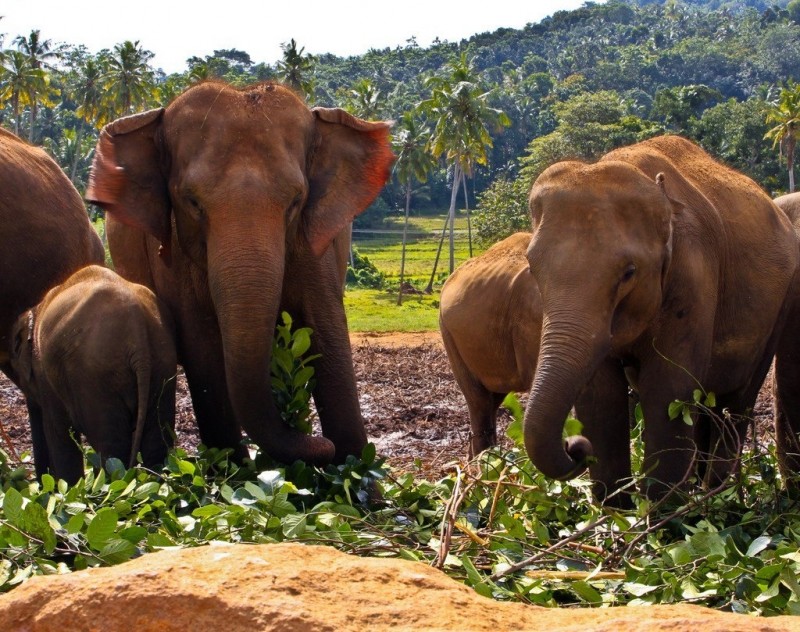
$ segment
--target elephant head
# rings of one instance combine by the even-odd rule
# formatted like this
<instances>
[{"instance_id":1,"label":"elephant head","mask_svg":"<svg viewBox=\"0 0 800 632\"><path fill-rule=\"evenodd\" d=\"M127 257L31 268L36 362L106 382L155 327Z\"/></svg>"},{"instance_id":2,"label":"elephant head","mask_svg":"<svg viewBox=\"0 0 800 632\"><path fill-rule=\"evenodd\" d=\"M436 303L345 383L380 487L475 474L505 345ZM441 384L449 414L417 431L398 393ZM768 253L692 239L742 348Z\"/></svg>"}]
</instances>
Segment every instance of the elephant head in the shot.
<instances>
[{"instance_id":1,"label":"elephant head","mask_svg":"<svg viewBox=\"0 0 800 632\"><path fill-rule=\"evenodd\" d=\"M524 439L529 458L544 474L557 479L568 479L584 470L593 447L584 436L562 441L563 422L581 391L607 356L624 357L626 350L638 340L659 312L671 258L673 202L665 195L661 173L655 182L629 163L608 161L590 165L573 162L558 163L545 171L534 183L529 200L534 230L528 253L529 265L539 287L543 304L543 324L539 361L524 420Z\"/></svg>"},{"instance_id":2,"label":"elephant head","mask_svg":"<svg viewBox=\"0 0 800 632\"><path fill-rule=\"evenodd\" d=\"M327 250L336 236L375 199L388 177L393 158L389 144L389 122L364 122L339 109L309 108L290 90L270 82L239 90L221 82L206 82L189 89L167 107L116 120L102 130L86 198L103 206L115 218L160 240L164 264L171 265L175 254L194 271L189 276L202 278L200 294L206 294L218 321L231 406L239 423L258 445L281 443L274 436L287 432L279 427L263 428L264 418L278 420L269 385L270 346L286 276L285 263L288 253L301 251L318 258ZM292 449L270 451L277 458L301 458L319 462L331 456L333 447L324 439L299 435L291 437Z\"/></svg>"}]
</instances>

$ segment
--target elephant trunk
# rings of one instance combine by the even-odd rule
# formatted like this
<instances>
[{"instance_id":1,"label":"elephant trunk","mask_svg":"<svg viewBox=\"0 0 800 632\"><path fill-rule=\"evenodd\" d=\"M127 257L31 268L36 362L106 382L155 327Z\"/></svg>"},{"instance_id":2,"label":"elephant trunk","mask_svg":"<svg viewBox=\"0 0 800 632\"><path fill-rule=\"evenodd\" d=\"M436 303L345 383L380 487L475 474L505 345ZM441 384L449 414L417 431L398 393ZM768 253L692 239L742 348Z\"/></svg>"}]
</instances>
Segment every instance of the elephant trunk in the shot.
<instances>
[{"instance_id":1,"label":"elephant trunk","mask_svg":"<svg viewBox=\"0 0 800 632\"><path fill-rule=\"evenodd\" d=\"M283 231L265 231L263 227L254 226L248 237L247 256L242 256L242 249L209 240L209 286L221 333L228 391L235 417L250 439L277 461L289 463L299 459L311 464L322 465L331 462L335 450L333 444L325 438L308 436L286 424L281 418L271 392L270 369L272 342L277 320L284 274L285 242Z\"/></svg>"},{"instance_id":2,"label":"elephant trunk","mask_svg":"<svg viewBox=\"0 0 800 632\"><path fill-rule=\"evenodd\" d=\"M583 436L569 437L565 442L562 438L564 422L580 392L591 377L607 351L607 343L597 342L594 333L599 330L590 327L560 324L553 327L546 311L545 315L540 353L536 374L524 418L524 440L527 453L534 465L547 476L559 480L571 479L584 471L593 452L592 444Z\"/></svg>"}]
</instances>

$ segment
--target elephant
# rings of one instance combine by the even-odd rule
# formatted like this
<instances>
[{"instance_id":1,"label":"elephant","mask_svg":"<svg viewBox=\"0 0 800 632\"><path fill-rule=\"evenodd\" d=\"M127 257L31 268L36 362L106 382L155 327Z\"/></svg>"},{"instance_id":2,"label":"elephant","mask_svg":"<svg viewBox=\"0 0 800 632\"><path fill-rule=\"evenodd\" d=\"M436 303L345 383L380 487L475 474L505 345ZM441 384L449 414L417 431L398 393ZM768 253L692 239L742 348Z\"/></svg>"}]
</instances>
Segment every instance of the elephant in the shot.
<instances>
[{"instance_id":1,"label":"elephant","mask_svg":"<svg viewBox=\"0 0 800 632\"><path fill-rule=\"evenodd\" d=\"M800 482L793 475L800 471L800 273L792 290L793 301L784 334L776 350L773 386L773 401L777 454L780 470L790 489L800 495ZM800 245L800 193L791 193L775 198L774 203L785 212L795 229Z\"/></svg>"},{"instance_id":2,"label":"elephant","mask_svg":"<svg viewBox=\"0 0 800 632\"><path fill-rule=\"evenodd\" d=\"M99 237L92 227L80 195L55 161L42 149L31 146L10 132L0 128L0 178L3 194L0 198L0 243L7 245L0 255L0 368L14 379L8 364L10 349L8 333L18 315L37 303L51 287L63 281L79 268L94 263L103 264L104 250Z\"/></svg>"},{"instance_id":3,"label":"elephant","mask_svg":"<svg viewBox=\"0 0 800 632\"><path fill-rule=\"evenodd\" d=\"M238 461L248 456L241 430L274 460L288 464L296 460L321 465L360 454L367 440L359 405L343 298L343 284L350 222L376 198L389 176L394 159L389 140L390 121L366 122L336 108L309 107L288 88L271 82L237 88L216 80L192 85L167 106L118 119L104 126L97 144L86 198L106 209L109 247L116 270L124 277L149 287L167 304L176 321L178 361L184 367L202 442L209 447L230 448ZM269 370L274 329L280 312L290 312L296 325L313 329L311 353L322 356L314 363L316 384L313 393L323 436L306 435L282 422L271 392Z\"/></svg>"},{"instance_id":4,"label":"elephant","mask_svg":"<svg viewBox=\"0 0 800 632\"><path fill-rule=\"evenodd\" d=\"M0 369L18 386L19 381L9 362L11 349L9 333L18 316L40 301L47 291L84 266L104 263L104 249L99 237L92 226L80 195L55 161L44 150L32 146L0 127L0 243L4 245L0 252ZM44 444L41 410L28 404L35 462L44 461L48 458L34 447Z\"/></svg>"},{"instance_id":5,"label":"elephant","mask_svg":"<svg viewBox=\"0 0 800 632\"><path fill-rule=\"evenodd\" d=\"M798 244L787 217L752 180L712 159L698 146L679 136L665 135L611 151L594 164L566 161L550 166L535 180L528 198L534 232L526 256L542 297L543 317L539 362L524 417L525 448L534 465L550 478L567 479L582 471L591 460L607 464L601 484L613 491L630 478L629 425L622 422L623 392L631 385L638 393L644 416L644 493L656 500L689 483L694 474L708 489L724 482L737 463L751 410L783 332L800 259ZM670 420L669 407L673 401L692 402L695 389L715 395L714 415L697 415L691 427L680 418ZM579 415L585 435L562 441L562 424L577 395L588 390L599 403Z\"/></svg>"},{"instance_id":6,"label":"elephant","mask_svg":"<svg viewBox=\"0 0 800 632\"><path fill-rule=\"evenodd\" d=\"M495 244L480 256L470 259L456 269L443 286L440 299L439 324L443 342L455 379L467 402L471 428L470 457L496 444L496 418L498 409L507 393L529 391L537 363L542 320L541 300L537 286L530 272L526 253L532 234L519 232Z\"/></svg>"},{"instance_id":7,"label":"elephant","mask_svg":"<svg viewBox=\"0 0 800 632\"><path fill-rule=\"evenodd\" d=\"M73 432L83 435L104 461L112 456L124 461L132 467L140 450L144 466L155 467L163 462L174 438L176 356L172 318L166 308L148 288L127 281L108 268L92 264L76 272L63 283L52 288L38 305L19 316L11 330L12 346L10 363L19 377L21 388L27 399L41 409L44 428L44 445L34 446L35 451L50 458L35 461L38 476L48 472L73 484L83 475L83 453Z\"/></svg>"}]
</instances>

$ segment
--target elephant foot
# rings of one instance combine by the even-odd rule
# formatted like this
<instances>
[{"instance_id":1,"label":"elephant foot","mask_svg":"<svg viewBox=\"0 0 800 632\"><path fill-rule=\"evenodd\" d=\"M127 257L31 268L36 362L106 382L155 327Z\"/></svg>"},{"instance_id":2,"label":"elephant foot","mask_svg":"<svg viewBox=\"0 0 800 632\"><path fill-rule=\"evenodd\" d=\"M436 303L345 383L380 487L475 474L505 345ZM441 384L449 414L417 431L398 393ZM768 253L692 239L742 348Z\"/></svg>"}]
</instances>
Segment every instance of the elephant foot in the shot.
<instances>
[{"instance_id":1,"label":"elephant foot","mask_svg":"<svg viewBox=\"0 0 800 632\"><path fill-rule=\"evenodd\" d=\"M324 466L333 462L336 451L334 444L326 437L306 435L298 431L291 429L282 434L270 445L262 446L270 457L282 463L289 464L299 460L313 466Z\"/></svg>"}]
</instances>

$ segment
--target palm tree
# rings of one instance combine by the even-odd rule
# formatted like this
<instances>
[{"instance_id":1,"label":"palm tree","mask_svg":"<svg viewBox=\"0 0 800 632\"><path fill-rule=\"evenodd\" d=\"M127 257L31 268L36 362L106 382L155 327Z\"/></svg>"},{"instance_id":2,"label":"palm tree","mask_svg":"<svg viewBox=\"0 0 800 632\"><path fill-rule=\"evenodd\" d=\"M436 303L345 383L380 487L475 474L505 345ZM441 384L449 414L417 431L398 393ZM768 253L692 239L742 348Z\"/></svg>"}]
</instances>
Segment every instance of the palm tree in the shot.
<instances>
[{"instance_id":1,"label":"palm tree","mask_svg":"<svg viewBox=\"0 0 800 632\"><path fill-rule=\"evenodd\" d=\"M766 120L768 124L776 124L765 134L764 139L773 139L773 147L779 146L781 156L786 156L787 166L789 177L789 192L794 192L795 186L793 168L798 128L800 128L800 84L789 79L786 87L782 88L778 98L767 112Z\"/></svg>"},{"instance_id":2,"label":"palm tree","mask_svg":"<svg viewBox=\"0 0 800 632\"><path fill-rule=\"evenodd\" d=\"M384 107L384 99L382 94L373 81L367 78L361 78L347 93L346 98L347 102L343 107L356 116L368 120L373 120L381 118Z\"/></svg>"},{"instance_id":3,"label":"palm tree","mask_svg":"<svg viewBox=\"0 0 800 632\"><path fill-rule=\"evenodd\" d=\"M399 181L406 186L405 218L403 232L400 277L400 287L397 304L402 304L407 233L413 180L423 183L427 181L428 174L435 166L435 161L428 149L431 134L429 129L414 112L408 111L403 114L393 139L393 148L397 157L394 168Z\"/></svg>"},{"instance_id":4,"label":"palm tree","mask_svg":"<svg viewBox=\"0 0 800 632\"><path fill-rule=\"evenodd\" d=\"M115 45L111 54L105 58L107 68L104 78L105 87L112 96L113 108L116 116L133 113L134 109L147 107L150 101L154 96L155 86L154 73L149 64L155 53L142 49L138 40L134 42L128 41Z\"/></svg>"},{"instance_id":5,"label":"palm tree","mask_svg":"<svg viewBox=\"0 0 800 632\"><path fill-rule=\"evenodd\" d=\"M443 156L451 166L453 174L451 200L448 218L450 229L450 273L454 268L454 237L453 224L455 217L455 206L459 187L464 177L471 176L476 164L488 164L488 151L494 145L487 125L498 127L511 125L506 114L500 110L489 106L488 102L491 92L484 89L471 61L467 59L466 52L444 66L445 76L431 76L426 83L431 89L431 97L419 105L436 123L430 141L429 149L436 158ZM428 287L432 287L435 267Z\"/></svg>"},{"instance_id":6,"label":"palm tree","mask_svg":"<svg viewBox=\"0 0 800 632\"><path fill-rule=\"evenodd\" d=\"M314 88L314 81L312 75L315 60L314 56L304 53L304 47L298 50L296 41L292 38L289 43L280 44L283 52L283 58L277 62L277 73L280 80L307 99L312 95Z\"/></svg>"},{"instance_id":7,"label":"palm tree","mask_svg":"<svg viewBox=\"0 0 800 632\"><path fill-rule=\"evenodd\" d=\"M109 121L110 115L106 100L106 92L103 87L104 75L104 69L98 58L88 57L80 64L74 84L71 88L72 95L77 104L76 114L84 122L98 130ZM79 160L81 156L79 150L72 153L73 158L70 173L70 178L75 184ZM73 143L75 147L82 147L84 125L78 124L76 131L76 137Z\"/></svg>"},{"instance_id":8,"label":"palm tree","mask_svg":"<svg viewBox=\"0 0 800 632\"><path fill-rule=\"evenodd\" d=\"M5 52L3 62L2 83L0 83L0 102L10 102L14 118L14 131L18 136L20 132L20 119L22 107L31 103L33 99L32 94L43 86L45 79L44 70L33 67L28 56L20 51L9 50Z\"/></svg>"},{"instance_id":9,"label":"palm tree","mask_svg":"<svg viewBox=\"0 0 800 632\"><path fill-rule=\"evenodd\" d=\"M41 40L39 29L33 29L27 38L23 36L18 36L12 41L19 51L27 57L32 68L43 72L37 73L36 80L31 83L27 94L30 107L30 118L29 141L33 141L35 121L38 113L39 100L42 92L46 91L49 86L49 78L43 70L53 68L49 62L60 57L60 50L53 49L51 40Z\"/></svg>"}]
</instances>

